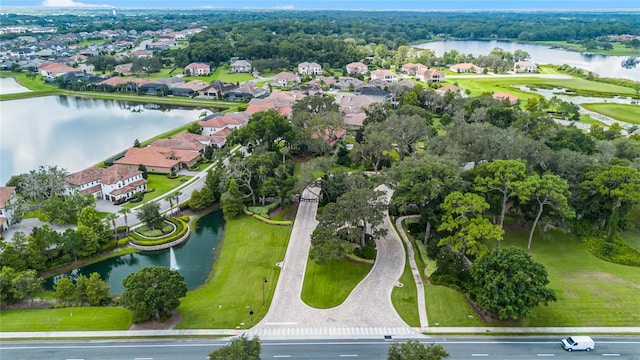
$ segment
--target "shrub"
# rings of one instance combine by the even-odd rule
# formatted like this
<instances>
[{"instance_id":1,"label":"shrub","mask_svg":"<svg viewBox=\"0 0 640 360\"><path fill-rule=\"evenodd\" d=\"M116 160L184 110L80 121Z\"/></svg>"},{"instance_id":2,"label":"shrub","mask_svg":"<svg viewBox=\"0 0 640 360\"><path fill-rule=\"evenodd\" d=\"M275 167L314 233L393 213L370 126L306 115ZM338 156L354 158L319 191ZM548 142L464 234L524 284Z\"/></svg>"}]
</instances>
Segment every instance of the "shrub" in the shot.
<instances>
[{"instance_id":1,"label":"shrub","mask_svg":"<svg viewBox=\"0 0 640 360\"><path fill-rule=\"evenodd\" d=\"M374 247L370 246L366 246L364 247L358 251L358 255L363 258L366 259L370 259L375 260L377 251Z\"/></svg>"},{"instance_id":2,"label":"shrub","mask_svg":"<svg viewBox=\"0 0 640 360\"><path fill-rule=\"evenodd\" d=\"M154 246L163 244L171 242L176 240L182 237L187 232L188 228L186 223L180 219L176 218L170 218L166 220L176 225L176 231L168 235L153 239L149 239L145 238L134 232L130 233L130 241L138 245L145 246Z\"/></svg>"},{"instance_id":3,"label":"shrub","mask_svg":"<svg viewBox=\"0 0 640 360\"><path fill-rule=\"evenodd\" d=\"M170 225L166 225L168 226L164 226L161 231L162 231L162 234L167 234L171 233L174 229L174 227Z\"/></svg>"},{"instance_id":4,"label":"shrub","mask_svg":"<svg viewBox=\"0 0 640 360\"><path fill-rule=\"evenodd\" d=\"M265 206L255 207L248 207L247 210L253 214L268 218L268 214L273 210L280 206L280 202L279 200Z\"/></svg>"},{"instance_id":5,"label":"shrub","mask_svg":"<svg viewBox=\"0 0 640 360\"><path fill-rule=\"evenodd\" d=\"M640 266L640 252L634 249L623 240L617 237L609 239L594 236L581 238L581 241L589 251L595 256L606 261L623 265L634 266Z\"/></svg>"}]
</instances>

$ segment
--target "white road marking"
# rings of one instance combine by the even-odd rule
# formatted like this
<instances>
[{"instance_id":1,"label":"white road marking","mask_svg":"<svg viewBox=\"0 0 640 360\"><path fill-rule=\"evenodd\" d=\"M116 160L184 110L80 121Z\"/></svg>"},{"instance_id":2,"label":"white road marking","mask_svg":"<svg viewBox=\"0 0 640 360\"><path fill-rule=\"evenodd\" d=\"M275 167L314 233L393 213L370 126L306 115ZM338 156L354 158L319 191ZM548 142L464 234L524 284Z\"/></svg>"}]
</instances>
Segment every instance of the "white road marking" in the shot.
<instances>
[{"instance_id":1,"label":"white road marking","mask_svg":"<svg viewBox=\"0 0 640 360\"><path fill-rule=\"evenodd\" d=\"M266 323L264 324L268 326L273 325L297 325L297 322L267 322L269 323Z\"/></svg>"},{"instance_id":2,"label":"white road marking","mask_svg":"<svg viewBox=\"0 0 640 360\"><path fill-rule=\"evenodd\" d=\"M605 353L601 355L604 356L608 356L619 357L620 355L621 354L613 353Z\"/></svg>"},{"instance_id":3,"label":"white road marking","mask_svg":"<svg viewBox=\"0 0 640 360\"><path fill-rule=\"evenodd\" d=\"M474 357L487 357L490 355L488 354L473 354L472 352L471 356Z\"/></svg>"},{"instance_id":4,"label":"white road marking","mask_svg":"<svg viewBox=\"0 0 640 360\"><path fill-rule=\"evenodd\" d=\"M134 358L134 360L153 360L153 358Z\"/></svg>"},{"instance_id":5,"label":"white road marking","mask_svg":"<svg viewBox=\"0 0 640 360\"><path fill-rule=\"evenodd\" d=\"M277 358L289 358L292 356L290 355L275 355L272 357Z\"/></svg>"},{"instance_id":6,"label":"white road marking","mask_svg":"<svg viewBox=\"0 0 640 360\"><path fill-rule=\"evenodd\" d=\"M356 354L343 354L339 355L339 357L358 357L358 355Z\"/></svg>"},{"instance_id":7,"label":"white road marking","mask_svg":"<svg viewBox=\"0 0 640 360\"><path fill-rule=\"evenodd\" d=\"M537 356L542 357L552 357L556 355L554 354L543 354L545 353L541 354L539 354L541 353L537 354Z\"/></svg>"}]
</instances>

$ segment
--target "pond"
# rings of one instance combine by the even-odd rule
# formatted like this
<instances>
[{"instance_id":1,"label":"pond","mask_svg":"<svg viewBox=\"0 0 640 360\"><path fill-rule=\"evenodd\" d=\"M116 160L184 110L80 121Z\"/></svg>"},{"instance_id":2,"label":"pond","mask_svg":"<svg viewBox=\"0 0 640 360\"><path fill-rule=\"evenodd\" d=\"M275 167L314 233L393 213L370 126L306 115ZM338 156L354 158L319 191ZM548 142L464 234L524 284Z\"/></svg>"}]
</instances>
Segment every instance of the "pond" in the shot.
<instances>
[{"instance_id":1,"label":"pond","mask_svg":"<svg viewBox=\"0 0 640 360\"><path fill-rule=\"evenodd\" d=\"M195 230L193 229L189 240L181 246L174 248L175 257L179 272L184 276L188 289L192 290L205 283L214 263L217 254L215 250L223 239L224 231L224 221L221 211L215 211L204 216L198 220ZM60 277L65 276L75 279L80 273L87 276L96 271L110 288L111 294L121 294L124 290L122 282L126 276L148 266L170 266L170 250L165 250L158 252L129 254L114 258L73 270L65 274L58 275L45 281L45 288L52 289L54 284Z\"/></svg>"},{"instance_id":2,"label":"pond","mask_svg":"<svg viewBox=\"0 0 640 360\"><path fill-rule=\"evenodd\" d=\"M630 57L618 56L609 56L568 51L560 48L554 48L544 45L539 45L523 44L501 41L436 41L422 44L415 46L418 48L434 50L436 56L442 56L443 53L452 50L465 54L471 54L475 56L482 55L488 55L494 48L498 47L504 50L512 53L518 49L525 51L530 55L532 61L539 64L554 64L559 65L566 64L570 66L585 69L595 73L602 77L621 78L640 81L640 68L626 68L622 67L622 62Z\"/></svg>"},{"instance_id":3,"label":"pond","mask_svg":"<svg viewBox=\"0 0 640 360\"><path fill-rule=\"evenodd\" d=\"M136 139L143 141L162 133L186 124L197 119L203 110L194 108L165 105L132 103L123 101L94 99L69 96L48 96L42 97L0 102L0 164L0 184L5 184L11 175L24 173L44 165L57 166L71 172L79 171L104 160L131 147Z\"/></svg>"},{"instance_id":4,"label":"pond","mask_svg":"<svg viewBox=\"0 0 640 360\"><path fill-rule=\"evenodd\" d=\"M8 77L10 78L0 78L0 95L11 94L16 93L29 92L30 90L17 83L14 78Z\"/></svg>"}]
</instances>

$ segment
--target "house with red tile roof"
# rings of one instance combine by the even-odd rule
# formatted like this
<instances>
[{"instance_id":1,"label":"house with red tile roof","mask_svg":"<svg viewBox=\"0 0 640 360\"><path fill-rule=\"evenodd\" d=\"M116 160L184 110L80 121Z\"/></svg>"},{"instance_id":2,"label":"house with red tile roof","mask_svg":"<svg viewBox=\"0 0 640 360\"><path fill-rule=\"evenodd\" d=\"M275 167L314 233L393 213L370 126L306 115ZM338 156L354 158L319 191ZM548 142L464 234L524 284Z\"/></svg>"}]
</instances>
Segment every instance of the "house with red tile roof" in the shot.
<instances>
[{"instance_id":1,"label":"house with red tile roof","mask_svg":"<svg viewBox=\"0 0 640 360\"><path fill-rule=\"evenodd\" d=\"M152 142L149 146L165 147L173 149L196 151L203 153L206 146L211 146L211 140L209 137L198 134L188 133L190 132L184 132L167 139L159 139Z\"/></svg>"},{"instance_id":2,"label":"house with red tile roof","mask_svg":"<svg viewBox=\"0 0 640 360\"><path fill-rule=\"evenodd\" d=\"M237 117L233 116L214 114L200 121L199 120L199 124L202 128L202 135L206 137L212 136L212 135L225 128L234 129L239 128L245 125L248 122Z\"/></svg>"},{"instance_id":3,"label":"house with red tile roof","mask_svg":"<svg viewBox=\"0 0 640 360\"><path fill-rule=\"evenodd\" d=\"M70 72L75 72L79 70L68 66L64 64L55 63L50 61L46 61L39 65L38 64L38 69L41 75L49 78L53 78L64 75Z\"/></svg>"},{"instance_id":4,"label":"house with red tile roof","mask_svg":"<svg viewBox=\"0 0 640 360\"><path fill-rule=\"evenodd\" d=\"M437 70L433 69L422 69L417 71L416 75L418 79L424 82L444 82L445 80L445 74Z\"/></svg>"},{"instance_id":5,"label":"house with red tile roof","mask_svg":"<svg viewBox=\"0 0 640 360\"><path fill-rule=\"evenodd\" d=\"M194 62L189 64L184 68L184 73L188 75L189 76L208 76L211 72L211 68L210 64Z\"/></svg>"},{"instance_id":6,"label":"house with red tile roof","mask_svg":"<svg viewBox=\"0 0 640 360\"><path fill-rule=\"evenodd\" d=\"M466 95L465 94L464 89L461 88L455 85L451 84L451 85L444 86L435 90L435 93L441 96L445 96L447 92L450 92L458 94L462 96Z\"/></svg>"},{"instance_id":7,"label":"house with red tile roof","mask_svg":"<svg viewBox=\"0 0 640 360\"><path fill-rule=\"evenodd\" d=\"M133 147L128 149L124 156L113 163L125 166L131 169L137 169L140 165L144 165L149 173L161 173L168 174L183 169L189 168L195 165L201 157L201 153L197 151L181 150L162 147L149 146L142 148L137 148Z\"/></svg>"},{"instance_id":8,"label":"house with red tile roof","mask_svg":"<svg viewBox=\"0 0 640 360\"><path fill-rule=\"evenodd\" d=\"M82 194L89 194L98 199L103 199L114 202L120 202L125 201L133 197L137 194L146 191L148 181L142 177L142 172L137 167L129 167L117 165L106 168L92 167L69 175L66 179L69 186L68 194L78 190Z\"/></svg>"},{"instance_id":9,"label":"house with red tile roof","mask_svg":"<svg viewBox=\"0 0 640 360\"><path fill-rule=\"evenodd\" d=\"M6 208L16 202L15 187L0 187L0 235L9 228L12 223L13 210Z\"/></svg>"},{"instance_id":10,"label":"house with red tile roof","mask_svg":"<svg viewBox=\"0 0 640 360\"><path fill-rule=\"evenodd\" d=\"M347 64L346 67L347 74L366 74L368 71L368 66L365 64L361 62L352 62L354 63Z\"/></svg>"},{"instance_id":11,"label":"house with red tile roof","mask_svg":"<svg viewBox=\"0 0 640 360\"><path fill-rule=\"evenodd\" d=\"M504 100L509 101L509 103L513 105L517 103L519 99L515 96L508 93L499 92L497 93L492 94L492 97L497 100Z\"/></svg>"},{"instance_id":12,"label":"house with red tile roof","mask_svg":"<svg viewBox=\"0 0 640 360\"><path fill-rule=\"evenodd\" d=\"M405 74L411 76L412 76L416 75L417 71L421 70L425 70L429 68L425 65L418 63L406 63L401 66L401 71Z\"/></svg>"},{"instance_id":13,"label":"house with red tile roof","mask_svg":"<svg viewBox=\"0 0 640 360\"><path fill-rule=\"evenodd\" d=\"M458 64L452 65L448 68L452 71L459 73L467 73L471 72L479 74L484 72L484 68L474 65L476 64L468 63L460 63Z\"/></svg>"}]
</instances>

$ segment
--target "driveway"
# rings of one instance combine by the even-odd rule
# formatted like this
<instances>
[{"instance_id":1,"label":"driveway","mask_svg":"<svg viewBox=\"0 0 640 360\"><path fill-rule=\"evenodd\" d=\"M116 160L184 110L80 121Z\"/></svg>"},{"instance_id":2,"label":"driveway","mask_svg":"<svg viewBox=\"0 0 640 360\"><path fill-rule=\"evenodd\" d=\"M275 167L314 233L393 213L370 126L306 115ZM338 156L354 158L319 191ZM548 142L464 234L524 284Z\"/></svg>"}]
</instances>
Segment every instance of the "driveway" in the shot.
<instances>
[{"instance_id":1,"label":"driveway","mask_svg":"<svg viewBox=\"0 0 640 360\"><path fill-rule=\"evenodd\" d=\"M417 337L421 335L405 323L396 312L391 301L391 293L403 271L405 263L405 251L386 213L384 225L389 231L387 235L377 241L377 258L370 272L341 305L330 309L317 309L309 307L301 299L301 292L310 246L310 236L318 223L315 219L318 203L309 201L300 203L285 258L282 264L282 271L278 281L271 307L263 320L248 332L249 336L257 335L262 338L287 336L291 338L300 337L374 337L381 336ZM306 189L301 197L309 199L317 199L317 195ZM385 191L387 200L391 197L392 191L382 185L381 190Z\"/></svg>"}]
</instances>

